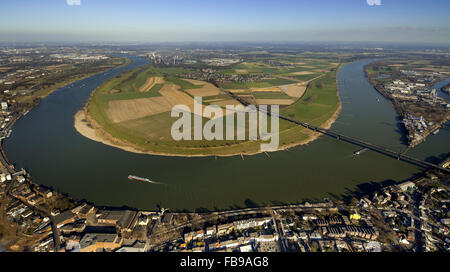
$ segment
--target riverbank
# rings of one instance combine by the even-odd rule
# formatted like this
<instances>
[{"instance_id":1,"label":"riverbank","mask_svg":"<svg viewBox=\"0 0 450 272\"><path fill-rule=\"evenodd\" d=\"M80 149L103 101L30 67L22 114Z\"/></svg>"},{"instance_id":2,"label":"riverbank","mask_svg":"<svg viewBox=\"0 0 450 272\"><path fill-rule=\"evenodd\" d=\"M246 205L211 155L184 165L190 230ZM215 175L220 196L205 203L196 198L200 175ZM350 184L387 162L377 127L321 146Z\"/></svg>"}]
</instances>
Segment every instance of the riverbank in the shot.
<instances>
[{"instance_id":1,"label":"riverbank","mask_svg":"<svg viewBox=\"0 0 450 272\"><path fill-rule=\"evenodd\" d=\"M106 69L91 73L76 76L67 80L60 82L49 88L37 91L30 96L24 96L22 99L18 97L18 102L23 103L24 106L17 111L11 119L11 120L8 124L4 129L4 131L9 131L20 118L26 114L32 109L38 105L42 99L48 96L54 92L59 89L67 86L76 82L90 77L94 75L107 72L113 69L125 66L131 63L131 60L128 58L121 58L125 61L123 63L117 66L113 67L109 67ZM2 142L0 142L0 160L2 169L8 172L14 170L14 166L9 163L3 149ZM25 103L28 101L33 101L32 105Z\"/></svg>"},{"instance_id":2,"label":"riverbank","mask_svg":"<svg viewBox=\"0 0 450 272\"><path fill-rule=\"evenodd\" d=\"M372 62L364 67L364 73L369 82L374 88L379 93L391 102L397 114L403 121L403 125L407 132L406 136L408 139L408 147L404 152L409 150L424 142L428 136L449 120L450 116L445 107L445 103L440 102L436 102L436 99L446 100L430 95L427 96L422 93L423 91L410 90L411 87L405 88L408 84L412 85L416 84L414 79L406 78L402 76L398 76L394 77L394 72L386 79L380 79L380 71L383 66L383 62ZM441 75L430 82L423 84L423 88L430 90L437 83L446 79ZM393 89L391 81L394 83L396 79L403 88L401 92L397 90L400 86L394 84L397 89ZM426 123L419 123L413 118L423 118Z\"/></svg>"},{"instance_id":3,"label":"riverbank","mask_svg":"<svg viewBox=\"0 0 450 272\"><path fill-rule=\"evenodd\" d=\"M134 153L143 154L180 157L208 157L210 156L225 157L243 155L254 155L262 153L264 151L243 153L223 154L212 155L208 154L183 155L168 153L150 151L142 150L136 145L114 137L103 129L93 118L91 118L85 109L84 109L77 112L74 117L74 127L78 133L91 140L126 151ZM286 150L297 146L306 145L314 141L322 135L318 132L313 132L307 129L302 130L309 134L309 138L294 144L284 145L272 152ZM342 108L341 103L339 103L338 109L333 113L332 117L325 122L321 127L322 127L328 130L337 119Z\"/></svg>"},{"instance_id":4,"label":"riverbank","mask_svg":"<svg viewBox=\"0 0 450 272\"><path fill-rule=\"evenodd\" d=\"M450 94L450 84L448 84L444 86L441 88L441 91L445 93Z\"/></svg>"},{"instance_id":5,"label":"riverbank","mask_svg":"<svg viewBox=\"0 0 450 272\"><path fill-rule=\"evenodd\" d=\"M57 83L50 87L43 89L38 90L32 93L32 95L27 95L22 97L17 100L22 103L27 103L35 101L37 99L42 99L53 93L54 91L78 81L88 78L97 74L104 73L109 71L115 68L118 68L130 64L131 60L128 58L123 57L123 63L115 66L112 65L108 66L104 69L84 74L76 75L70 78L63 81ZM30 109L36 106L37 105L33 105Z\"/></svg>"}]
</instances>

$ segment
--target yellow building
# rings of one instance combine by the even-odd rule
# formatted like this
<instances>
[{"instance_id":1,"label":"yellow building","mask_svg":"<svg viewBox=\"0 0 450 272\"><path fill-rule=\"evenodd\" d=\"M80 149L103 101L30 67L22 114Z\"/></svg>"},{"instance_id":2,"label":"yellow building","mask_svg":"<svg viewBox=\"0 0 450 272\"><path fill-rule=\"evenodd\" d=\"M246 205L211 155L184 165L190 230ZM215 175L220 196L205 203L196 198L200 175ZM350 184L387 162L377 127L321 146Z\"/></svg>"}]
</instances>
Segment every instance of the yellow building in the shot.
<instances>
[{"instance_id":1,"label":"yellow building","mask_svg":"<svg viewBox=\"0 0 450 272\"><path fill-rule=\"evenodd\" d=\"M361 216L357 213L356 212L352 214L351 213L350 218L352 220L360 220L361 218Z\"/></svg>"},{"instance_id":2,"label":"yellow building","mask_svg":"<svg viewBox=\"0 0 450 272\"><path fill-rule=\"evenodd\" d=\"M450 168L450 160L448 161L443 164L443 168Z\"/></svg>"}]
</instances>

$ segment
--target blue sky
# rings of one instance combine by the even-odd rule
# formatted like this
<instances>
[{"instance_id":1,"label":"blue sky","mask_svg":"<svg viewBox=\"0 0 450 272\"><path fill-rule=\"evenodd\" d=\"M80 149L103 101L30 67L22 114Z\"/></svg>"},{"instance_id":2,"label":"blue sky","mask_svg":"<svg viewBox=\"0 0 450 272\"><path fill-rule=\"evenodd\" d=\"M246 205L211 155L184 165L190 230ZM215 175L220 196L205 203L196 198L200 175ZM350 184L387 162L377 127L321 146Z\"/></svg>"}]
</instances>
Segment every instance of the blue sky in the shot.
<instances>
[{"instance_id":1,"label":"blue sky","mask_svg":"<svg viewBox=\"0 0 450 272\"><path fill-rule=\"evenodd\" d=\"M0 41L107 41L130 42L211 41L361 41L450 43L450 0L368 0L373 2L381 1L381 5L370 6L365 0L204 0L39 0L0 0ZM81 1L81 5L68 5L67 1Z\"/></svg>"}]
</instances>

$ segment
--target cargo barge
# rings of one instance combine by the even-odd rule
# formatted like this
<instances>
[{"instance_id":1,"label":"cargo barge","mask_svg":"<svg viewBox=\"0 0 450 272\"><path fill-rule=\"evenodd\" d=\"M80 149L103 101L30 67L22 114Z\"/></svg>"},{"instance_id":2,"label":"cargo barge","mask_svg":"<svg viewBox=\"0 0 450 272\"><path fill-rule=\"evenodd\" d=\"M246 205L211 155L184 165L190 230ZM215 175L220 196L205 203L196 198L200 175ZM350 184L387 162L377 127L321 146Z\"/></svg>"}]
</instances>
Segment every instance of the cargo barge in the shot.
<instances>
[{"instance_id":1,"label":"cargo barge","mask_svg":"<svg viewBox=\"0 0 450 272\"><path fill-rule=\"evenodd\" d=\"M132 175L129 175L128 178L129 180L133 180L145 182L153 182L149 180L149 179L136 176Z\"/></svg>"}]
</instances>

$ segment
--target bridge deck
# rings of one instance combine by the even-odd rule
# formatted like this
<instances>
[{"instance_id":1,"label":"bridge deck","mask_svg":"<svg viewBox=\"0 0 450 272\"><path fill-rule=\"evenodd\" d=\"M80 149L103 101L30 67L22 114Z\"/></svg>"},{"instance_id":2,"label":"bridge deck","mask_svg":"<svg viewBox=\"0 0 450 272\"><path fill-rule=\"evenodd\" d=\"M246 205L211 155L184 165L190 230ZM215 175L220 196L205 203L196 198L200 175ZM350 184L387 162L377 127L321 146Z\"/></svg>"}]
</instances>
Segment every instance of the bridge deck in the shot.
<instances>
[{"instance_id":1,"label":"bridge deck","mask_svg":"<svg viewBox=\"0 0 450 272\"><path fill-rule=\"evenodd\" d=\"M334 131L330 129L326 129L319 127L315 126L283 116L277 114L278 118L279 118L298 125L302 126L306 128L335 138L358 146L367 148L376 152L389 156L389 157L415 164L416 165L427 168L432 168L437 169L446 173L450 173L450 170L439 166L435 164L414 158L406 155L402 153L396 152L381 146L374 144L339 133ZM237 96L225 89L221 88L224 91L245 106L252 105L241 98ZM270 116L273 113L259 109L260 111L265 113ZM216 83L215 85L220 88Z\"/></svg>"}]
</instances>

